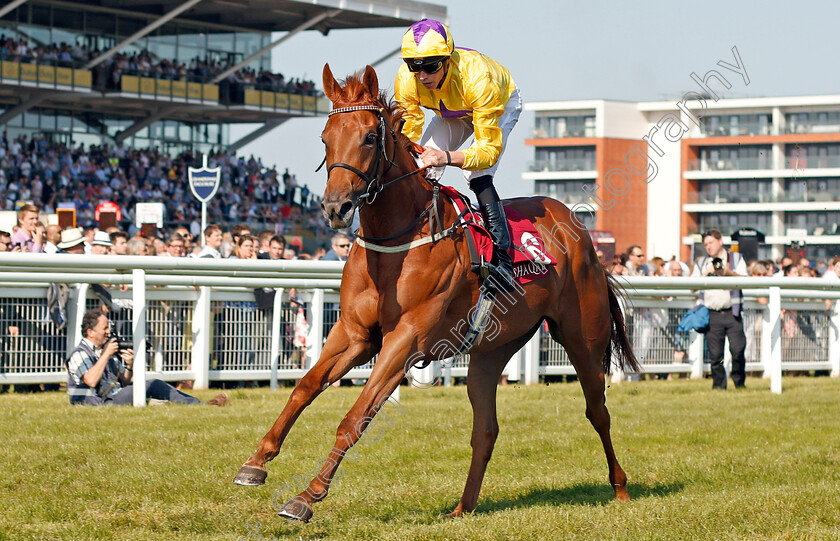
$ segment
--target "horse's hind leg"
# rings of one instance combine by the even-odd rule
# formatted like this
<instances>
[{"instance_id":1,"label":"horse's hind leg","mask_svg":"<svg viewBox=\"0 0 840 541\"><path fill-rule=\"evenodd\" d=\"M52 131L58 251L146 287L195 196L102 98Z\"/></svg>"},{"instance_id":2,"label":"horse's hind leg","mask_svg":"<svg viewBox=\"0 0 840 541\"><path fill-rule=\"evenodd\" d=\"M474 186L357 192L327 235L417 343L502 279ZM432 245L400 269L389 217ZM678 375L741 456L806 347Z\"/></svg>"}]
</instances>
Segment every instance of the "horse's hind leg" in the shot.
<instances>
[{"instance_id":1,"label":"horse's hind leg","mask_svg":"<svg viewBox=\"0 0 840 541\"><path fill-rule=\"evenodd\" d=\"M610 435L610 415L606 406L605 387L605 377L603 367L604 352L609 345L610 331L609 326L597 334L598 339L590 341L580 326L580 319L569 318L570 322L562 326L563 345L575 369L585 397L586 405L586 416L597 432L603 444L609 470L609 479L618 500L627 501L630 497L626 489L627 478L616 457ZM557 328L550 323L552 336L558 339Z\"/></svg>"},{"instance_id":2,"label":"horse's hind leg","mask_svg":"<svg viewBox=\"0 0 840 541\"><path fill-rule=\"evenodd\" d=\"M343 321L339 320L329 336L319 360L304 376L297 384L280 415L270 430L260 441L258 449L243 465L233 481L241 485L263 485L267 475L265 464L277 455L286 436L299 415L316 397L332 383L338 380L352 368L368 361L374 354L372 343L366 341L352 340Z\"/></svg>"},{"instance_id":3,"label":"horse's hind leg","mask_svg":"<svg viewBox=\"0 0 840 541\"><path fill-rule=\"evenodd\" d=\"M473 511L476 507L481 486L499 431L496 412L496 390L501 373L511 356L521 347L521 343L509 344L491 352L471 355L467 381L467 390L473 412L473 425L471 441L473 452L465 488L461 499L457 506L447 517L455 517Z\"/></svg>"}]
</instances>

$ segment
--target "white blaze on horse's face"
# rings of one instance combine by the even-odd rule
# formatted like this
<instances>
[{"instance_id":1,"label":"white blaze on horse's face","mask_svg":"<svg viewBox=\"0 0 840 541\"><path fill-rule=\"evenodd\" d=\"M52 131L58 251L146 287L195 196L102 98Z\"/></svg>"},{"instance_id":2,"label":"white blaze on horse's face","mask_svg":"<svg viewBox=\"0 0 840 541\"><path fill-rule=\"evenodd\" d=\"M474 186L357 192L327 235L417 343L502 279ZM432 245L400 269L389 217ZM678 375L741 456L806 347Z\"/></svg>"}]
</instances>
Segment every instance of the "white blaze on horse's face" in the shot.
<instances>
[{"instance_id":1,"label":"white blaze on horse's face","mask_svg":"<svg viewBox=\"0 0 840 541\"><path fill-rule=\"evenodd\" d=\"M335 80L327 63L324 67L323 79L325 95L332 101L334 110L327 122L321 138L325 145L328 180L321 207L324 217L333 229L344 229L351 225L361 197L368 189L367 183L379 173L377 157L379 116L370 110L379 110L373 104L379 97L378 79L372 67L367 66L363 75L349 78L343 87ZM352 85L354 89L347 96L344 89Z\"/></svg>"},{"instance_id":2,"label":"white blaze on horse's face","mask_svg":"<svg viewBox=\"0 0 840 541\"><path fill-rule=\"evenodd\" d=\"M345 113L331 117L322 135L326 152L328 172L328 179L321 207L325 219L333 229L344 229L351 226L360 197L367 191L367 181L349 168L330 166L339 163L348 165L370 175L372 166L375 166L378 144L377 127L378 117L370 112L365 110Z\"/></svg>"}]
</instances>

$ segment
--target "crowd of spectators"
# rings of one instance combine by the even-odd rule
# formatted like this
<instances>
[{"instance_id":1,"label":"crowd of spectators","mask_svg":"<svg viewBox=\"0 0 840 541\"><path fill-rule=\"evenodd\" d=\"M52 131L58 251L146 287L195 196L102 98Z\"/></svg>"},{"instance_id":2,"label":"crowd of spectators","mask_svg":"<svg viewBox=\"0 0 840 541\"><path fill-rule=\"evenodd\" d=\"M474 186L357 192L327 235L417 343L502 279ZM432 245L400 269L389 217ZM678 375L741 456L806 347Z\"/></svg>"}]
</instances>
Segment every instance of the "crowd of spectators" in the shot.
<instances>
[{"instance_id":1,"label":"crowd of spectators","mask_svg":"<svg viewBox=\"0 0 840 541\"><path fill-rule=\"evenodd\" d=\"M270 228L257 232L245 224L238 224L226 231L212 223L202 233L206 245L185 226L178 227L166 235L161 231L145 236L138 230L131 234L116 227L100 230L93 227L69 227L63 229L55 224L45 225L39 218L39 208L27 203L17 210L17 224L12 231L0 231L0 252L49 253L110 256L130 255L141 256L247 259L346 260L352 241L345 233L333 234L329 253L324 246L307 253L300 244L293 245ZM214 340L219 342L213 368L242 368L255 364L257 344L262 323L255 314L256 309L271 309L275 290L258 288L254 292L254 302L214 303ZM298 327L307 326L296 290L290 288L287 292L291 304L283 310L282 323L287 329L283 339L284 362L302 363L304 349L301 341L305 340L306 330ZM157 337L155 347L181 352L185 346L178 341L184 336L185 317L182 310L170 306L167 315L154 318L172 336ZM100 296L105 313L120 311L119 305L107 292ZM41 389L39 385L20 385L15 388L23 393ZM16 337L19 332L17 326L13 325L0 332ZM326 332L335 323L334 319L324 323ZM96 288L108 290L94 284L94 292L100 295ZM50 311L52 322L58 324ZM119 286L123 292L128 286Z\"/></svg>"},{"instance_id":2,"label":"crowd of spectators","mask_svg":"<svg viewBox=\"0 0 840 541\"><path fill-rule=\"evenodd\" d=\"M673 256L667 261L661 257L657 256L647 259L642 248L637 245L631 245L625 252L615 255L610 263L603 260L603 251L598 253L601 262L613 275L634 276L689 276L691 264L684 262ZM807 277L824 278L828 280L840 280L840 255L834 257L827 261L822 259L815 262L801 256L795 263L792 258L787 256L775 260L751 260L746 262L747 266L748 276L757 277L765 276L774 277Z\"/></svg>"},{"instance_id":3,"label":"crowd of spectators","mask_svg":"<svg viewBox=\"0 0 840 541\"><path fill-rule=\"evenodd\" d=\"M66 43L42 45L32 45L24 38L17 39L1 34L0 39L0 59L8 61L37 63L65 67L78 67L89 58L90 54L84 46L78 45L72 47Z\"/></svg>"},{"instance_id":4,"label":"crowd of spectators","mask_svg":"<svg viewBox=\"0 0 840 541\"><path fill-rule=\"evenodd\" d=\"M155 60L148 50L132 53L118 53L101 63L104 74L104 83L107 88L119 88L122 75L131 75L177 81L185 81L207 83L223 72L230 68L232 64L208 59L194 58L187 64L168 59ZM264 69L256 70L246 66L227 76L223 83L234 85L236 89L248 88L313 96L320 95L313 81L294 78L287 80L282 73L274 73ZM232 94L229 99L235 99Z\"/></svg>"},{"instance_id":5,"label":"crowd of spectators","mask_svg":"<svg viewBox=\"0 0 840 541\"><path fill-rule=\"evenodd\" d=\"M700 257L697 262L687 263L673 257L668 260L658 257L647 258L641 246L632 244L624 253L617 254L612 261L605 261L603 251L597 250L601 262L613 275L632 276L667 276L671 277L704 276L710 273L728 276L818 278L832 282L840 281L840 254L826 260L812 262L804 257L783 257L776 260L753 260L741 262L740 257L725 258L731 265L724 263L718 272L710 270L713 262L710 256ZM709 291L697 301L710 309L711 330L707 331L706 340L712 365L713 385L715 389L726 389L726 380L721 364L723 357L723 338L714 331L726 331L733 359L732 376L736 387L744 386L744 359L753 359L759 355L755 337L762 327L761 318L744 320L739 301L727 302L742 296L740 289L717 296L710 304ZM674 362L683 362L686 357L689 335L675 331L681 316L680 310L630 307L630 311L636 356L644 362L645 358L662 357L666 351L673 351ZM815 351L825 347L826 338L813 314L784 308L781 312L783 359L794 361L812 360ZM704 234L704 244L716 241L721 244L719 231L714 230ZM756 302L766 305L769 300L765 297L757 297ZM832 309L832 301L825 299L825 310ZM736 328L723 329L721 321Z\"/></svg>"},{"instance_id":6,"label":"crowd of spectators","mask_svg":"<svg viewBox=\"0 0 840 541\"><path fill-rule=\"evenodd\" d=\"M138 52L119 52L109 57L95 68L95 85L109 89L119 89L122 75L131 75L169 80L207 83L232 66L231 62L222 62L207 58L194 58L188 63L182 63L175 59L157 58L149 51L145 49ZM0 59L18 62L25 62L64 67L81 68L104 52L97 49L89 49L85 44L77 43L72 45L65 42L45 45L33 44L23 37L16 39L2 34L0 38ZM240 96L242 89L249 88L313 96L321 95L313 81L296 78L286 79L282 73L273 73L267 70L245 67L229 75L224 82L224 94L232 100Z\"/></svg>"},{"instance_id":7,"label":"crowd of spectators","mask_svg":"<svg viewBox=\"0 0 840 541\"><path fill-rule=\"evenodd\" d=\"M0 142L0 210L14 210L19 202L31 202L47 213L54 213L59 202L75 204L77 223L83 226L94 225L95 209L101 201L114 201L122 211L121 227L133 236L135 203L147 201L163 202L165 206L165 223L171 229L184 224L195 237L200 234L201 206L190 190L187 175L188 168L202 163L198 156L186 153L173 157L154 149L134 150L112 145L69 147L63 144L54 144L38 137L27 138L24 134L10 141L4 134ZM320 198L311 192L307 185L300 186L294 174L266 167L256 158L221 152L209 154L208 167L221 167L221 183L217 196L208 203L208 222L221 224L245 222L256 228L274 227L276 233L308 232L323 244L329 237L329 230L319 210Z\"/></svg>"},{"instance_id":8,"label":"crowd of spectators","mask_svg":"<svg viewBox=\"0 0 840 541\"><path fill-rule=\"evenodd\" d=\"M92 226L84 227L62 228L56 224L46 225L39 219L40 208L27 203L17 210L18 222L10 232L0 230L0 252L57 253L68 253L102 255L131 255L173 257L206 257L230 259L346 260L352 244L351 236L340 232L332 235L329 252L325 246L318 246L313 250L306 252L301 244L289 244L285 237L271 229L256 231L246 224L237 224L225 232L219 225L211 224L202 232L204 243L185 226L176 227L168 234L157 229L150 237L137 228L132 234L115 226L102 230Z\"/></svg>"}]
</instances>

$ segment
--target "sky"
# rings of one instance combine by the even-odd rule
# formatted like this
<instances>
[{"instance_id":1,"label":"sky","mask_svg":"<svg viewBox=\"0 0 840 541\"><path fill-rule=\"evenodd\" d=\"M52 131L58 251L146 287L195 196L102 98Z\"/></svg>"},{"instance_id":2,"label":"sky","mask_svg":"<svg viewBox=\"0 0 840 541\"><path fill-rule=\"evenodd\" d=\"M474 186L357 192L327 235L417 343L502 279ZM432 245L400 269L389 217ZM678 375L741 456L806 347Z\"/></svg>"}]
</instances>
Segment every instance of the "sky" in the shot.
<instances>
[{"instance_id":1,"label":"sky","mask_svg":"<svg viewBox=\"0 0 840 541\"><path fill-rule=\"evenodd\" d=\"M693 72L703 75L721 59L734 64L731 48L736 45L750 80L749 87L739 80L724 97L749 97L840 94L840 73L835 56L840 50L840 32L836 31L840 5L831 0L779 1L708 0L701 3L677 0L629 1L502 0L453 0L439 3L447 6L450 30L457 45L477 49L508 68L520 89L524 102L594 99L634 101L678 100L683 93L696 88L689 75ZM325 36L317 32L304 32L273 49L273 70L287 76L316 80L320 89L323 66L327 62L338 79L364 68L399 46L406 28L334 31ZM265 164L287 168L316 193L324 192L326 174L313 172L324 156L319 137L326 120L322 118L292 119L240 150L242 154L260 156ZM533 182L520 178L535 152L523 142L533 134L534 114L524 110L512 133L494 182L502 197L533 195ZM393 81L401 60L396 56L377 67L381 88L393 89ZM459 189L467 189L460 171L450 167L443 180ZM251 125L231 130L232 141L256 126Z\"/></svg>"}]
</instances>

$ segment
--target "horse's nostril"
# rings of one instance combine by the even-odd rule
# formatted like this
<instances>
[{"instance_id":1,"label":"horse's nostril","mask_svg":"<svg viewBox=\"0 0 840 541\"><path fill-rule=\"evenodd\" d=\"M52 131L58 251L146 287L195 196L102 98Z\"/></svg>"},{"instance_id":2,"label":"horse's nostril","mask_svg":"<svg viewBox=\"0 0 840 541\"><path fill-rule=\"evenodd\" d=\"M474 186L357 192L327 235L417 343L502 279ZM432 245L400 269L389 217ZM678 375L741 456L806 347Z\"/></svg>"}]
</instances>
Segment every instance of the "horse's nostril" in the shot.
<instances>
[{"instance_id":1,"label":"horse's nostril","mask_svg":"<svg viewBox=\"0 0 840 541\"><path fill-rule=\"evenodd\" d=\"M340 216L343 216L349 212L352 208L352 204L350 201L346 201L341 207L339 213Z\"/></svg>"},{"instance_id":2,"label":"horse's nostril","mask_svg":"<svg viewBox=\"0 0 840 541\"><path fill-rule=\"evenodd\" d=\"M320 205L320 206L322 210L322 211L326 211L326 209L324 204L323 201Z\"/></svg>"}]
</instances>

